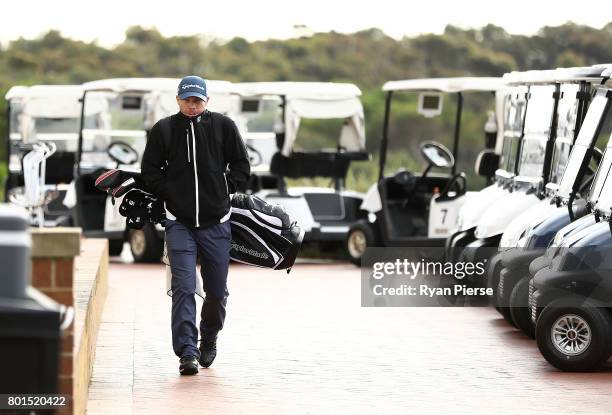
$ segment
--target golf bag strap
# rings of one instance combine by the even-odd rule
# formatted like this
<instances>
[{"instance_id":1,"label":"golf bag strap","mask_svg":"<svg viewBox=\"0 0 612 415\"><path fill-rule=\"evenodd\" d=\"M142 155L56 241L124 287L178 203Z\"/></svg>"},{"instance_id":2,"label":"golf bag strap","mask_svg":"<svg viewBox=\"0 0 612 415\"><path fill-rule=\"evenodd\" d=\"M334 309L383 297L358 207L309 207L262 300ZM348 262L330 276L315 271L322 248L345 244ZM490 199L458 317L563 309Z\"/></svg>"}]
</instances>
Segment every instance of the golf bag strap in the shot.
<instances>
[{"instance_id":1,"label":"golf bag strap","mask_svg":"<svg viewBox=\"0 0 612 415\"><path fill-rule=\"evenodd\" d=\"M221 142L223 142L222 127L222 114L214 112L210 112L211 116L211 120L213 132L216 141Z\"/></svg>"},{"instance_id":2,"label":"golf bag strap","mask_svg":"<svg viewBox=\"0 0 612 415\"><path fill-rule=\"evenodd\" d=\"M164 154L167 155L170 148L171 140L171 116L164 118L160 120L160 127L162 135L162 139L164 148Z\"/></svg>"}]
</instances>

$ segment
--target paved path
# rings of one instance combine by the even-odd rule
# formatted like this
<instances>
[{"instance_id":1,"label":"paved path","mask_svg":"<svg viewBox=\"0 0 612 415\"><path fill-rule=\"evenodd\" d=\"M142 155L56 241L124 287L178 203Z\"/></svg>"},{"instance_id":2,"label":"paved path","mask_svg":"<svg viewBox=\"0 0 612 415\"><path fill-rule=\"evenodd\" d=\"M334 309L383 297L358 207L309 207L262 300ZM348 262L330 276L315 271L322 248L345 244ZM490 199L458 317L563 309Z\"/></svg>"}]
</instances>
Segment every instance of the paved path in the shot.
<instances>
[{"instance_id":1,"label":"paved path","mask_svg":"<svg viewBox=\"0 0 612 415\"><path fill-rule=\"evenodd\" d=\"M110 266L109 293L103 317L88 405L88 414L253 414L407 414L525 414L606 414L612 411L612 366L602 373L569 374L556 371L542 359L534 343L503 322L495 310L488 308L455 309L433 308L360 308L359 270L348 264L340 263L322 265L298 264L290 275L233 264L230 271L230 294L226 326L219 338L219 354L211 369L203 369L194 377L178 376L178 361L171 349L169 321L171 299L165 295L165 277L162 265L138 265L115 262Z\"/></svg>"}]
</instances>

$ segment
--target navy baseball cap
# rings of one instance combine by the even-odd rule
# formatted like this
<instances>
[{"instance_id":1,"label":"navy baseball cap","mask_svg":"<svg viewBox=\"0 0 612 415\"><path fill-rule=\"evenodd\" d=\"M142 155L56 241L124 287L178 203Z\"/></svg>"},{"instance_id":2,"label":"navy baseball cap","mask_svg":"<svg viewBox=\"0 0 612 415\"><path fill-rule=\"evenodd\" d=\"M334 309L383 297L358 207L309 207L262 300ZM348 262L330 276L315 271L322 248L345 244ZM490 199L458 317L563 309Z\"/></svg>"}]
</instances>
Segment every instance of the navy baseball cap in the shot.
<instances>
[{"instance_id":1,"label":"navy baseball cap","mask_svg":"<svg viewBox=\"0 0 612 415\"><path fill-rule=\"evenodd\" d=\"M198 76L185 76L179 84L177 94L180 99L185 99L189 97L197 97L201 99L206 101L208 98L206 82L204 79Z\"/></svg>"}]
</instances>

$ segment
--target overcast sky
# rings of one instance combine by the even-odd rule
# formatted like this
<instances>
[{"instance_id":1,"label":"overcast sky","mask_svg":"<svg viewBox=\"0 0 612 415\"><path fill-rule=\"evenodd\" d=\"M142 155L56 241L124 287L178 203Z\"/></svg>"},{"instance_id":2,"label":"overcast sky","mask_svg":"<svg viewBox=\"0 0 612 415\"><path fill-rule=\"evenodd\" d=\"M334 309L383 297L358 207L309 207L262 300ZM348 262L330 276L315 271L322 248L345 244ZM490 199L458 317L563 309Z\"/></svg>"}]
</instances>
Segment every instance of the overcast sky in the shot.
<instances>
[{"instance_id":1,"label":"overcast sky","mask_svg":"<svg viewBox=\"0 0 612 415\"><path fill-rule=\"evenodd\" d=\"M200 34L226 39L239 36L252 40L293 37L296 33L294 25L303 25L316 32L333 30L345 33L375 27L396 38L424 33L440 33L448 23L462 27L480 27L488 23L494 23L515 34L532 34L545 25L558 25L570 21L599 28L612 20L612 12L609 1L597 0L582 2L575 0L465 0L461 1L337 0L280 1L276 0L207 0L201 1L161 0L108 0L104 1L74 0L7 0L2 2L0 18L0 39L3 43L19 37L34 38L51 29L58 29L64 36L87 41L97 40L101 45L110 46L123 40L126 27L134 25L158 28L164 36Z\"/></svg>"}]
</instances>

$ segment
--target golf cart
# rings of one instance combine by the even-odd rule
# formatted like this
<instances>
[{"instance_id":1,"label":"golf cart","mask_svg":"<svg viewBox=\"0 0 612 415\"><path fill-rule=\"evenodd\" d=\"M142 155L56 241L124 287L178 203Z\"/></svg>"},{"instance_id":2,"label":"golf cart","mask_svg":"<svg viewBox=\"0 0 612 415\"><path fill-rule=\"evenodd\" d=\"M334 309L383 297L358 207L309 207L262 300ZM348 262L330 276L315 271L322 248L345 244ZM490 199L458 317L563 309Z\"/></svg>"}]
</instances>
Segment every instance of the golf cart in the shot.
<instances>
[{"instance_id":1,"label":"golf cart","mask_svg":"<svg viewBox=\"0 0 612 415\"><path fill-rule=\"evenodd\" d=\"M491 178L500 158L494 151L501 133L495 126L501 121L504 84L501 78L440 78L391 81L384 84L383 89L387 94L380 154L379 181L370 187L360 207L363 218L352 225L346 239L346 245L352 262L358 266L367 247L376 246L411 246L418 247L443 246L450 231L454 228L459 208L476 192L468 192L465 172L457 172L456 160L458 159L464 96L478 93L491 95L495 100L496 110L487 124L493 124L493 128L489 128L486 149L479 154L476 173ZM392 98L402 92L419 93L418 112L428 118L442 114L443 95L455 95L457 100L452 148L452 152L440 143L425 141L420 144L420 154L428 164L422 173L415 173L402 169L391 176L385 176L389 143L389 126ZM434 167L448 171L443 173L431 172ZM414 134L413 130L405 133Z\"/></svg>"},{"instance_id":2,"label":"golf cart","mask_svg":"<svg viewBox=\"0 0 612 415\"><path fill-rule=\"evenodd\" d=\"M598 174L594 184L595 171L601 159L601 152L595 147L607 116L612 95L607 87L599 87L594 91L594 96L579 131L569 129L567 123L572 120L572 115L562 111L562 99L559 105L558 137L565 131L577 137L559 185L552 182L546 185L545 198L538 204L524 212L511 222L504 232L498 254L495 258L492 267L501 264L501 272L497 275L491 274L491 284L496 290L496 305L505 318L529 336L534 337L534 327L531 321L527 304L530 265L533 260L542 255L544 250L551 242L556 233L565 226L588 213L589 206L593 205L598 198L606 176ZM569 86L574 86L575 93L588 93L591 84L601 84L601 77L588 77L581 80L574 78L581 84L565 84L561 86L567 96Z\"/></svg>"},{"instance_id":3,"label":"golf cart","mask_svg":"<svg viewBox=\"0 0 612 415\"><path fill-rule=\"evenodd\" d=\"M350 225L359 218L359 208L363 194L345 189L344 181L351 162L370 159L365 149L365 129L363 108L360 99L361 91L353 84L304 82L254 82L234 84L243 101L266 100L277 103L273 122L275 138L274 153L269 159L269 167L264 162L261 169L254 169L254 194L268 202L282 205L292 217L296 219L305 231L305 241L343 242ZM302 119L324 120L329 119L343 120L336 147L332 149L300 150L296 144L308 144L308 137L303 137L298 133ZM331 179L335 187L288 187L285 178L309 178L322 177Z\"/></svg>"},{"instance_id":4,"label":"golf cart","mask_svg":"<svg viewBox=\"0 0 612 415\"><path fill-rule=\"evenodd\" d=\"M35 216L34 221L39 226L56 226L62 224L69 224L70 210L61 203L72 177L72 173L77 147L80 110L79 100L82 95L82 87L72 85L37 85L28 87L18 86L13 87L6 93L8 126L7 151L9 172L5 187L5 199L30 209Z\"/></svg>"},{"instance_id":5,"label":"golf cart","mask_svg":"<svg viewBox=\"0 0 612 415\"><path fill-rule=\"evenodd\" d=\"M499 169L495 170L494 183L481 190L467 200L459 211L456 226L446 241L446 258L451 261L458 261L464 247L474 241L476 226L482 215L498 198L506 194L511 186L515 173L518 153L523 135L523 129L527 104L528 86L518 84L508 85L504 88L503 109L503 128L501 140L498 140L496 150L500 155ZM511 74L505 74L503 78L506 84Z\"/></svg>"},{"instance_id":6,"label":"golf cart","mask_svg":"<svg viewBox=\"0 0 612 415\"><path fill-rule=\"evenodd\" d=\"M273 155L277 152L277 143L274 128L277 123L279 108L281 101L280 96L256 96L252 97L237 95L236 108L229 115L235 122L246 146L251 168L251 175L246 186L247 193L255 193L263 189L277 189L277 178L270 173L270 166ZM234 84L237 89L242 84Z\"/></svg>"},{"instance_id":7,"label":"golf cart","mask_svg":"<svg viewBox=\"0 0 612 415\"><path fill-rule=\"evenodd\" d=\"M603 182L599 198L592 208L592 213L575 222L592 223L588 226L566 233L562 230L563 237L558 239L546 250L545 261L548 265L534 272L528 288L528 303L538 346L545 359L554 366L565 371L586 371L598 369L607 361L612 350L612 265L611 261L612 237L611 213L612 205L612 176L609 169L612 164L612 140L609 141L595 181L597 185Z\"/></svg>"},{"instance_id":8,"label":"golf cart","mask_svg":"<svg viewBox=\"0 0 612 415\"><path fill-rule=\"evenodd\" d=\"M589 83L583 83L579 86L587 90L579 90L574 81L564 85L558 80L559 70L519 72L509 82L529 85L528 99L522 138L520 145L516 173L506 194L500 197L488 207L479 220L474 234L476 239L467 245L460 257L461 260L474 261L490 260L495 254L500 243L501 237L508 225L515 219L522 223L529 219L524 217L517 219L522 213L537 205L551 193L545 186L549 183L557 185L567 164L568 156L580 126L590 99ZM557 124L559 119L567 116L569 122L566 127L562 127L560 131L569 133L558 136ZM491 281L495 284L497 269L491 268L497 261L493 260L489 266ZM540 209L547 210L547 205L540 205Z\"/></svg>"},{"instance_id":9,"label":"golf cart","mask_svg":"<svg viewBox=\"0 0 612 415\"><path fill-rule=\"evenodd\" d=\"M140 172L140 162L146 143L148 132L155 122L178 111L175 96L180 79L164 78L125 78L100 80L83 84L82 117L74 179L75 192L76 196L73 209L75 225L80 226L86 236L108 238L110 255L120 255L125 239L129 242L135 262L160 261L163 247L163 227L148 224L141 229L126 229L125 218L118 213L118 204L111 197L95 189L95 180L106 170L116 168L136 172ZM235 103L232 84L225 81L206 81L211 98L208 108L213 111L227 113L234 109ZM107 116L96 125L87 125L83 116L91 111L90 107L104 104Z\"/></svg>"}]
</instances>

